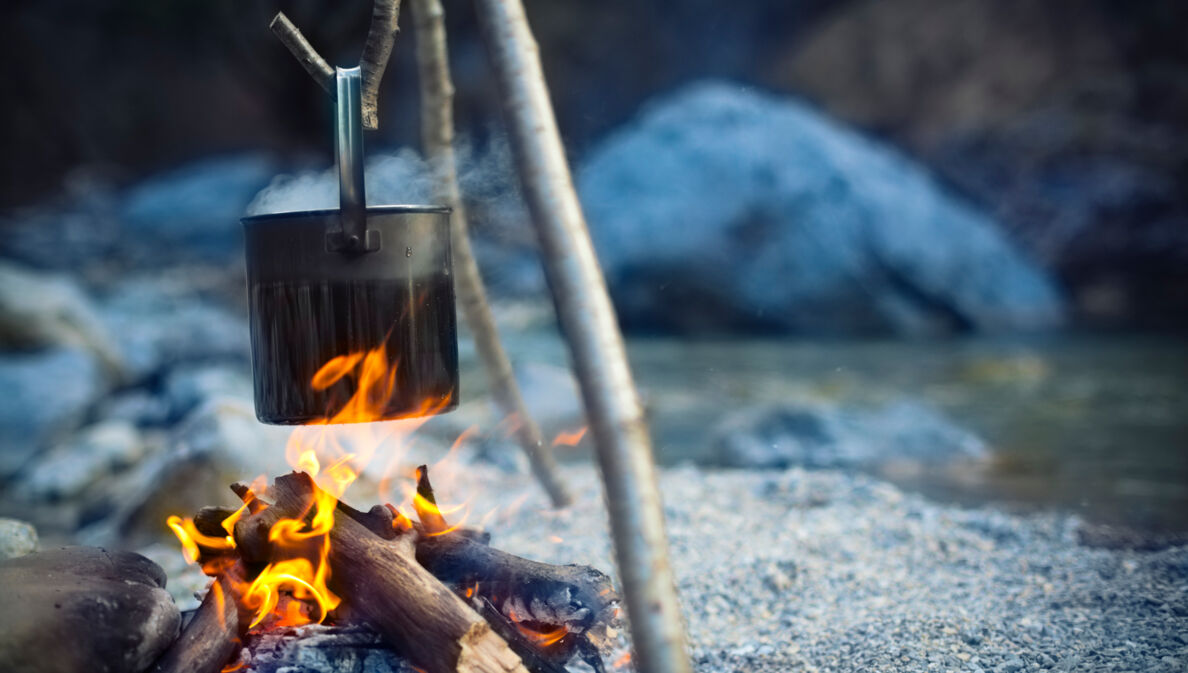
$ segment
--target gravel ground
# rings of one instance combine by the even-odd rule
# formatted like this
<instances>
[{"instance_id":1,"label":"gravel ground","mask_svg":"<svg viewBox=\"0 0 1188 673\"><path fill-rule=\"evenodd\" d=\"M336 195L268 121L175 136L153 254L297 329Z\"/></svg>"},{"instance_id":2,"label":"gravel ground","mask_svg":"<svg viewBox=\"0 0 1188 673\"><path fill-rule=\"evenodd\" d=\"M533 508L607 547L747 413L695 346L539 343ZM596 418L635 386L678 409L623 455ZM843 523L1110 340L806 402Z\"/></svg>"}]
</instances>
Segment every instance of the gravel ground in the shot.
<instances>
[{"instance_id":1,"label":"gravel ground","mask_svg":"<svg viewBox=\"0 0 1188 673\"><path fill-rule=\"evenodd\" d=\"M779 472L722 471L683 467L661 473L673 562L686 614L696 670L705 672L955 670L982 671L1162 671L1179 673L1188 670L1188 548L1135 552L1090 549L1077 544L1078 519L1059 515L1017 517L989 509L963 509L937 504L866 476L796 469ZM587 562L608 570L613 569L595 470L581 466L568 472L580 495L577 506L556 514L531 505L489 521L495 546L550 562Z\"/></svg>"},{"instance_id":2,"label":"gravel ground","mask_svg":"<svg viewBox=\"0 0 1188 673\"><path fill-rule=\"evenodd\" d=\"M1077 544L1078 519L1060 515L1019 517L988 509L963 509L937 504L868 477L828 471L725 471L683 467L661 472L673 561L686 614L695 666L698 672L853 671L1160 671L1180 673L1188 669L1188 546L1147 552L1092 549ZM597 474L591 466L571 466L567 472L579 503L561 512L550 511L527 477L506 474L480 464L437 484L443 501L464 492L472 493L470 524L497 504L502 507L484 517L494 545L525 556L558 563L580 562L613 571ZM618 671L628 670L621 648L608 657ZM283 644L269 643L271 661L284 661ZM319 659L306 650L302 660Z\"/></svg>"}]
</instances>

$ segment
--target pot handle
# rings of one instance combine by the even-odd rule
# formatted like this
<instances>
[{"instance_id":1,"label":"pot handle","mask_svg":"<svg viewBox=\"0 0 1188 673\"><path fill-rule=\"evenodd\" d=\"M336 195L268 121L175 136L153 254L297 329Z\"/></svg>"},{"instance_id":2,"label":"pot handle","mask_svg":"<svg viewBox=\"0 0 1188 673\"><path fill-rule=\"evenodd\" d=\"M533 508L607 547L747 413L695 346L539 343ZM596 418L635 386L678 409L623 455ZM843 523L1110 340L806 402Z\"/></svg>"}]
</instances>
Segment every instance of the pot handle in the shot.
<instances>
[{"instance_id":1,"label":"pot handle","mask_svg":"<svg viewBox=\"0 0 1188 673\"><path fill-rule=\"evenodd\" d=\"M379 231L367 230L366 203L364 177L361 96L361 71L359 67L349 68L336 68L335 127L335 139L340 195L340 215L341 231L327 232L327 248L332 251L357 253L378 250L380 246Z\"/></svg>"}]
</instances>

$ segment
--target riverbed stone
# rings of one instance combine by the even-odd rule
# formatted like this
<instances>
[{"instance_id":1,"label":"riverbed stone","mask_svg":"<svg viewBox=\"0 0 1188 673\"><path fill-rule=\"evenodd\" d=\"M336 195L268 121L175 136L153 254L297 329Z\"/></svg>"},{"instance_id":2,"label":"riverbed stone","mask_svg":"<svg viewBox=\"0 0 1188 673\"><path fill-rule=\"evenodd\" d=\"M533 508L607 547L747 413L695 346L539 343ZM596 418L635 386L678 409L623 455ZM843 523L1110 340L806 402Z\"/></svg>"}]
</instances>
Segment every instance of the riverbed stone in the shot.
<instances>
[{"instance_id":1,"label":"riverbed stone","mask_svg":"<svg viewBox=\"0 0 1188 673\"><path fill-rule=\"evenodd\" d=\"M123 361L111 336L102 323L92 301L74 279L68 276L37 271L9 262L0 261L0 348L34 350L50 347L71 347L89 350L100 360L112 375L118 375L123 370Z\"/></svg>"},{"instance_id":2,"label":"riverbed stone","mask_svg":"<svg viewBox=\"0 0 1188 673\"><path fill-rule=\"evenodd\" d=\"M166 577L160 567L138 554L87 547L63 547L0 562L0 645L0 670L45 673L139 673L145 670L179 634L181 621L180 612L165 589Z\"/></svg>"},{"instance_id":3,"label":"riverbed stone","mask_svg":"<svg viewBox=\"0 0 1188 673\"><path fill-rule=\"evenodd\" d=\"M65 437L84 420L89 409L107 391L108 379L101 366L92 353L76 348L59 348L42 351L0 354L0 389L5 391L6 399L0 406L0 478L11 476L48 445Z\"/></svg>"},{"instance_id":4,"label":"riverbed stone","mask_svg":"<svg viewBox=\"0 0 1188 673\"><path fill-rule=\"evenodd\" d=\"M200 160L155 176L136 185L125 194L116 212L126 232L128 245L143 251L141 262L154 265L177 260L228 261L242 256L242 227L240 221L254 195L269 182L275 171L275 163L264 155L244 154Z\"/></svg>"},{"instance_id":5,"label":"riverbed stone","mask_svg":"<svg viewBox=\"0 0 1188 673\"><path fill-rule=\"evenodd\" d=\"M32 525L23 521L6 518L0 518L0 560L14 558L32 553L38 549L38 538L36 530Z\"/></svg>"},{"instance_id":6,"label":"riverbed stone","mask_svg":"<svg viewBox=\"0 0 1188 673\"><path fill-rule=\"evenodd\" d=\"M22 493L35 499L59 499L77 496L90 486L115 471L135 464L145 454L146 442L135 426L124 420L107 420L87 427L65 442L54 447L38 460L20 479L19 489Z\"/></svg>"},{"instance_id":7,"label":"riverbed stone","mask_svg":"<svg viewBox=\"0 0 1188 673\"><path fill-rule=\"evenodd\" d=\"M182 281L174 283L163 282L151 276L133 276L124 280L109 292L100 305L101 318L109 330L120 335L119 348L133 379L143 381L179 365L200 362L237 362L247 364L250 354L247 319L220 301L207 297Z\"/></svg>"},{"instance_id":8,"label":"riverbed stone","mask_svg":"<svg viewBox=\"0 0 1188 673\"><path fill-rule=\"evenodd\" d=\"M960 330L991 331L1034 330L1055 327L1063 320L1063 298L1051 279L1008 241L995 221L943 189L924 168L894 150L830 120L801 103L727 82L700 82L683 88L648 107L639 119L596 146L579 172L578 183L593 239L623 326L629 330L687 333L741 332L934 334Z\"/></svg>"}]
</instances>

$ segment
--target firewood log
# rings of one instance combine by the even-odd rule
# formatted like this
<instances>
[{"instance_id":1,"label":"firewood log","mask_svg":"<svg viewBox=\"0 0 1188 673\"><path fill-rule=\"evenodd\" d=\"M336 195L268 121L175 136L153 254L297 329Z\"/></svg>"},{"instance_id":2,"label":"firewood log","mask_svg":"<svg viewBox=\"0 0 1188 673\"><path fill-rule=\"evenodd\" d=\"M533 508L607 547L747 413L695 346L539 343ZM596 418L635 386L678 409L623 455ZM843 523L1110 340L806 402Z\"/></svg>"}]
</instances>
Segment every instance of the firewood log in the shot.
<instances>
[{"instance_id":1,"label":"firewood log","mask_svg":"<svg viewBox=\"0 0 1188 673\"><path fill-rule=\"evenodd\" d=\"M413 663L433 673L527 673L520 659L477 613L414 560L414 535L397 536L390 541L380 538L350 517L337 517L329 535L330 586L351 608L352 613L367 623ZM241 550L267 547L267 531L279 517L297 518L307 511L316 487L307 474L294 473L277 479L271 493L276 501L272 506L236 524L235 533L237 545Z\"/></svg>"},{"instance_id":2,"label":"firewood log","mask_svg":"<svg viewBox=\"0 0 1188 673\"><path fill-rule=\"evenodd\" d=\"M241 562L234 562L212 584L196 613L179 637L151 668L151 673L216 673L221 670L241 644L250 617L241 607L235 584L244 582L244 570Z\"/></svg>"}]
</instances>

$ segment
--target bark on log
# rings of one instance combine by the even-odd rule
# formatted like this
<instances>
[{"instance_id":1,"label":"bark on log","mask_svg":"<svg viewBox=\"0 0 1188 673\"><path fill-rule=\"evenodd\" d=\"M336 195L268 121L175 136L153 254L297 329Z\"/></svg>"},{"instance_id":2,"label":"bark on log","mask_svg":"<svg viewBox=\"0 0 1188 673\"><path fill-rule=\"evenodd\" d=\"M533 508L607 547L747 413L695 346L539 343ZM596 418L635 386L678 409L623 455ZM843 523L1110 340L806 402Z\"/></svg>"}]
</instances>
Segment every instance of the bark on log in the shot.
<instances>
[{"instance_id":1,"label":"bark on log","mask_svg":"<svg viewBox=\"0 0 1188 673\"><path fill-rule=\"evenodd\" d=\"M398 27L400 0L375 0L368 33L359 62L362 76L361 88L362 128L370 130L378 129L378 96L381 81L391 55ZM278 12L270 24L270 28L312 77L333 99L336 95L334 88L335 71L317 52L300 31L282 12Z\"/></svg>"},{"instance_id":2,"label":"bark on log","mask_svg":"<svg viewBox=\"0 0 1188 673\"><path fill-rule=\"evenodd\" d=\"M618 599L608 576L592 567L577 565L552 565L523 558L489 546L462 535L452 534L423 538L416 543L416 560L439 580L449 585L464 589L478 586L474 592L489 599L505 616L514 610L519 619L566 626L570 633L581 635L591 628L611 622Z\"/></svg>"},{"instance_id":3,"label":"bark on log","mask_svg":"<svg viewBox=\"0 0 1188 673\"><path fill-rule=\"evenodd\" d=\"M330 530L330 586L351 608L351 612L373 627L395 648L415 664L432 673L527 673L519 658L479 615L414 560L412 534L385 541L348 516L338 516ZM275 501L273 506L236 525L236 539L241 549L257 545L250 538L260 534L261 528L250 520L259 517L300 516L308 509L315 485L305 473L294 473L277 479L272 491Z\"/></svg>"},{"instance_id":4,"label":"bark on log","mask_svg":"<svg viewBox=\"0 0 1188 673\"><path fill-rule=\"evenodd\" d=\"M411 0L421 101L421 131L423 151L434 173L435 199L454 209L450 221L455 286L464 318L474 337L477 350L486 372L494 399L502 414L519 420L516 436L538 481L549 496L554 507L563 508L572 502L572 497L564 486L551 447L545 444L539 428L528 410L514 376L512 366L500 339L481 276L470 243L468 221L458 181L454 142L453 100L454 90L450 74L443 7L440 0Z\"/></svg>"},{"instance_id":5,"label":"bark on log","mask_svg":"<svg viewBox=\"0 0 1188 673\"><path fill-rule=\"evenodd\" d=\"M273 19L269 26L272 31L289 50L307 72L333 99L336 95L334 83L335 71L317 52L301 32L288 18L283 12L278 12Z\"/></svg>"},{"instance_id":6,"label":"bark on log","mask_svg":"<svg viewBox=\"0 0 1188 673\"><path fill-rule=\"evenodd\" d=\"M241 614L240 603L234 588L235 583L244 581L244 568L238 561L224 573L215 579L195 614L180 636L150 669L151 673L219 673L240 645L250 619L249 615Z\"/></svg>"},{"instance_id":7,"label":"bark on log","mask_svg":"<svg viewBox=\"0 0 1188 673\"><path fill-rule=\"evenodd\" d=\"M540 242L547 280L580 386L601 469L618 564L632 630L636 668L647 673L689 673L691 668L673 575L669 564L661 503L656 481L651 443L615 317L568 168L535 43L520 0L474 0L482 36L491 62L509 126L512 146L529 209Z\"/></svg>"},{"instance_id":8,"label":"bark on log","mask_svg":"<svg viewBox=\"0 0 1188 673\"><path fill-rule=\"evenodd\" d=\"M359 63L362 73L362 81L361 86L362 100L363 128L372 130L378 129L378 96L381 80L391 55L398 27L400 0L374 0L372 18Z\"/></svg>"}]
</instances>

